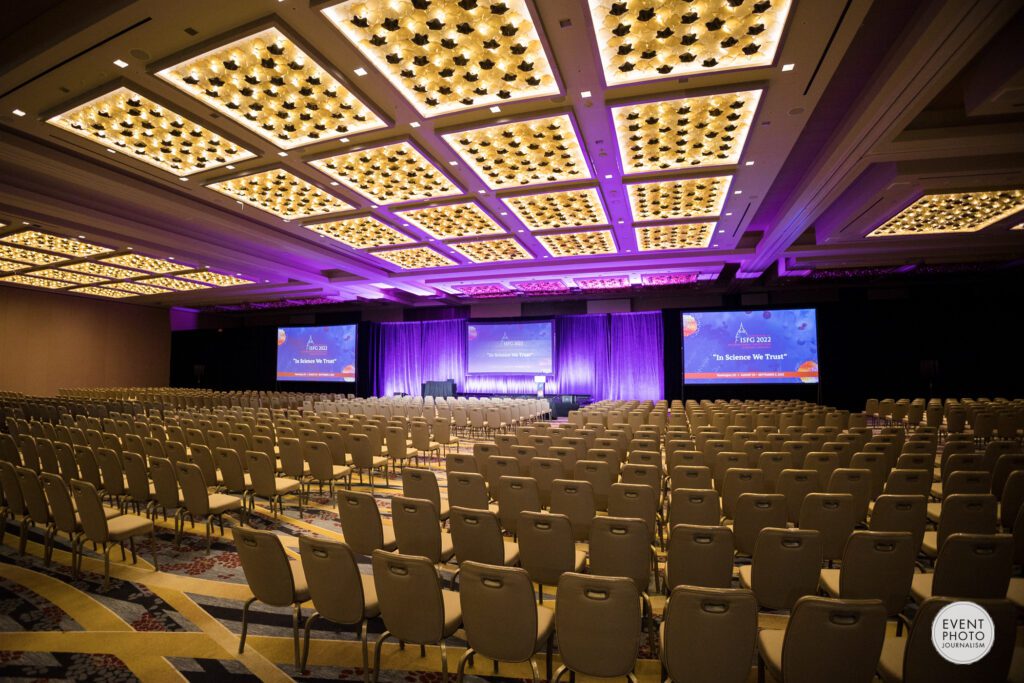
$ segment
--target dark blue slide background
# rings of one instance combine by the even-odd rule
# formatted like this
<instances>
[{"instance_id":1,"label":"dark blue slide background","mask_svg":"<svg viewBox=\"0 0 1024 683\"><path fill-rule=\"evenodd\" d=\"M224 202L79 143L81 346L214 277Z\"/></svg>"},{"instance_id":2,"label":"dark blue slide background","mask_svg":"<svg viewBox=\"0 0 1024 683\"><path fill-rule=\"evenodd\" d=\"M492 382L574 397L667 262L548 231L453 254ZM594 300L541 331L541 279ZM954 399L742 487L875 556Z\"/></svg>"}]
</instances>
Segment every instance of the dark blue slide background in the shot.
<instances>
[{"instance_id":1,"label":"dark blue slide background","mask_svg":"<svg viewBox=\"0 0 1024 683\"><path fill-rule=\"evenodd\" d=\"M685 313L681 316L684 364L684 382L688 384L717 384L818 383L818 361L816 327L816 313L814 309Z\"/></svg>"},{"instance_id":2,"label":"dark blue slide background","mask_svg":"<svg viewBox=\"0 0 1024 683\"><path fill-rule=\"evenodd\" d=\"M277 365L277 381L353 382L356 375L356 325L322 327L300 327L278 328Z\"/></svg>"},{"instance_id":3,"label":"dark blue slide background","mask_svg":"<svg viewBox=\"0 0 1024 683\"><path fill-rule=\"evenodd\" d=\"M550 321L523 323L494 323L490 324L472 323L468 326L468 372L476 374L521 374L536 375L552 373L552 361L553 325Z\"/></svg>"}]
</instances>

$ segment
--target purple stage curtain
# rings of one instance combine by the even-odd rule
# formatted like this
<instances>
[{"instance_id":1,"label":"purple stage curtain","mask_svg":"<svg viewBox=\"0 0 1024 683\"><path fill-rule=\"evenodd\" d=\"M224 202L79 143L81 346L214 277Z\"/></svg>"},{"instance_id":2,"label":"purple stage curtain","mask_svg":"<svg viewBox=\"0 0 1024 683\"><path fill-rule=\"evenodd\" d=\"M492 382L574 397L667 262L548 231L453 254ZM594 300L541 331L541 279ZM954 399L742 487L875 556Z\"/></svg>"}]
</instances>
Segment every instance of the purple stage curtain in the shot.
<instances>
[{"instance_id":1,"label":"purple stage curtain","mask_svg":"<svg viewBox=\"0 0 1024 683\"><path fill-rule=\"evenodd\" d=\"M429 381L454 379L460 390L465 379L467 319L458 319L421 322L422 328L421 339L422 381ZM415 394L419 392L421 386L417 385Z\"/></svg>"},{"instance_id":2,"label":"purple stage curtain","mask_svg":"<svg viewBox=\"0 0 1024 683\"><path fill-rule=\"evenodd\" d=\"M423 363L421 337L422 324L418 322L381 323L380 334L380 348L378 354L376 395L387 396L397 392L419 395L421 390Z\"/></svg>"},{"instance_id":3,"label":"purple stage curtain","mask_svg":"<svg viewBox=\"0 0 1024 683\"><path fill-rule=\"evenodd\" d=\"M557 393L589 395L598 400L604 397L608 374L609 315L600 314L559 317L556 323L556 349Z\"/></svg>"},{"instance_id":4,"label":"purple stage curtain","mask_svg":"<svg viewBox=\"0 0 1024 683\"><path fill-rule=\"evenodd\" d=\"M608 380L602 398L613 399L659 399L664 396L664 337L661 311L654 312L614 314L610 317Z\"/></svg>"}]
</instances>

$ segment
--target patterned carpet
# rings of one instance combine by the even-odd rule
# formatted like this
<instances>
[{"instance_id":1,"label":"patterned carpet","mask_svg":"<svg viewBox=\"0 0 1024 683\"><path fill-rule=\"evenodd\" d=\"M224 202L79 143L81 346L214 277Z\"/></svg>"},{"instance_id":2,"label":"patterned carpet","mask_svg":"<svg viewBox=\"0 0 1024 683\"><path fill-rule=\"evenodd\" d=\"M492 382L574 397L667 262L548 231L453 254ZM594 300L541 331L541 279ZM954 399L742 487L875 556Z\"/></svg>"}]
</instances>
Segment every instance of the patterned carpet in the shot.
<instances>
[{"instance_id":1,"label":"patterned carpet","mask_svg":"<svg viewBox=\"0 0 1024 683\"><path fill-rule=\"evenodd\" d=\"M152 571L152 547L148 541L137 543L138 565L112 551L110 588L102 590L102 557L86 544L82 576L76 581L71 576L68 538L56 542L52 565L45 568L42 558L42 530L31 530L26 556L17 555L18 527L9 523L0 550L0 680L143 681L362 680L361 657L357 634L322 619L313 626L309 670L299 675L293 664L290 609L275 609L257 603L251 612L246 652L237 654L242 604L250 596L228 528L224 539L216 528L210 554L206 555L202 524L186 530L179 550L173 547L173 521L159 518L157 540L161 572ZM294 499L286 500L284 513L276 519L259 504L250 524L279 533L291 555L298 559L296 534L305 532L343 541L334 503L315 490L301 520ZM440 683L440 650L429 646L424 657L414 645L401 652L392 640L384 648L381 679L390 683ZM530 679L529 665L502 665L496 675L490 661L478 657L469 677L494 681ZM644 638L636 674L645 681L658 681L659 669ZM401 479L392 478L386 487L375 487L385 524L390 524L390 497L401 493ZM461 630L447 642L449 670L453 675L465 644ZM784 616L762 615L762 626L783 627ZM371 641L385 629L380 619L368 626ZM441 463L432 462L445 496L446 480ZM665 599L656 595L651 597L655 613L660 615ZM368 558L361 558L363 573L371 573ZM472 443L464 441L460 451L470 454ZM310 615L311 605L305 605L302 614ZM536 659L543 672L542 654Z\"/></svg>"}]
</instances>

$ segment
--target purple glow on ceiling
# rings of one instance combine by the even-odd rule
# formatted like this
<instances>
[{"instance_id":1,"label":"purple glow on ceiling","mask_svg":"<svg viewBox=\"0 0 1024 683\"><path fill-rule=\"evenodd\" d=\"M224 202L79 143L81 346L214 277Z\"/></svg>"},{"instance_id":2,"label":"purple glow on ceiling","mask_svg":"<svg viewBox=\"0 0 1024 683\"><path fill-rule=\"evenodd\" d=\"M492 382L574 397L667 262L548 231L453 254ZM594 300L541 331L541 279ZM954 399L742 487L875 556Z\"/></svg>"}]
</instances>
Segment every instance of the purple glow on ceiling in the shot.
<instances>
[{"instance_id":1,"label":"purple glow on ceiling","mask_svg":"<svg viewBox=\"0 0 1024 683\"><path fill-rule=\"evenodd\" d=\"M545 294L562 293L568 291L568 286L560 279L549 279L547 280L537 280L512 282L511 285L521 292L529 294Z\"/></svg>"},{"instance_id":2,"label":"purple glow on ceiling","mask_svg":"<svg viewBox=\"0 0 1024 683\"><path fill-rule=\"evenodd\" d=\"M689 284L697 281L699 273L653 273L651 274L642 274L641 281L644 286L663 286L685 284Z\"/></svg>"},{"instance_id":3,"label":"purple glow on ceiling","mask_svg":"<svg viewBox=\"0 0 1024 683\"><path fill-rule=\"evenodd\" d=\"M453 285L451 288L465 295L477 297L484 296L507 296L514 295L516 292L498 283L482 283L480 284L471 284Z\"/></svg>"},{"instance_id":4,"label":"purple glow on ceiling","mask_svg":"<svg viewBox=\"0 0 1024 683\"><path fill-rule=\"evenodd\" d=\"M620 289L631 287L628 276L612 276L610 277L582 278L574 278L576 285L582 290L597 290Z\"/></svg>"}]
</instances>

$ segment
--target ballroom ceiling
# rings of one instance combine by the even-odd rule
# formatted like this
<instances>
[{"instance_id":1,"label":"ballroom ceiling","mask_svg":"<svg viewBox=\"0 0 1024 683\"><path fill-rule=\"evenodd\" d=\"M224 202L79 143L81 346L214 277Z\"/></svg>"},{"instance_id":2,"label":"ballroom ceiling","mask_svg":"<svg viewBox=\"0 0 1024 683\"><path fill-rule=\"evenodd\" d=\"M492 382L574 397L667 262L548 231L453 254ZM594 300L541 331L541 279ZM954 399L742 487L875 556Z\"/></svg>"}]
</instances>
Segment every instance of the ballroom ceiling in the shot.
<instances>
[{"instance_id":1,"label":"ballroom ceiling","mask_svg":"<svg viewBox=\"0 0 1024 683\"><path fill-rule=\"evenodd\" d=\"M381 300L416 305L505 296L559 296L598 291L694 286L716 281L788 278L981 262L995 267L1024 258L1024 3L1003 1L739 0L317 0L118 1L41 2L11 12L0 56L0 284L148 304L199 308L244 303Z\"/></svg>"}]
</instances>

